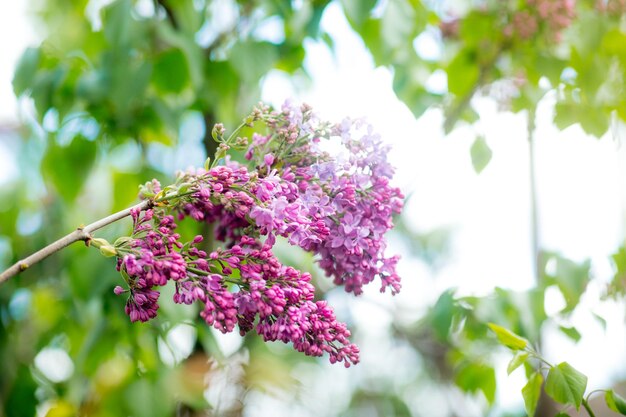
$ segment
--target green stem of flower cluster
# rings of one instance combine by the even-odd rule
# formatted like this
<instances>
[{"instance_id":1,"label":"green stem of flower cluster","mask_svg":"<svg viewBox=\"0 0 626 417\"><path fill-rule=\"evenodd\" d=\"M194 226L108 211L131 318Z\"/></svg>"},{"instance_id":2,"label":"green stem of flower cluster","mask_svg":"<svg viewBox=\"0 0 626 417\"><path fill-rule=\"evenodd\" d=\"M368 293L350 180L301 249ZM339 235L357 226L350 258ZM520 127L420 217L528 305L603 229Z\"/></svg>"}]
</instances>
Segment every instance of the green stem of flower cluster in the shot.
<instances>
[{"instance_id":1,"label":"green stem of flower cluster","mask_svg":"<svg viewBox=\"0 0 626 417\"><path fill-rule=\"evenodd\" d=\"M225 141L224 141L220 143L225 145L230 146L233 140L242 128L246 126L248 124L245 122L243 122L233 131ZM222 158L223 157L220 157L218 159L219 147L218 145L218 150L215 155L214 159L211 164L209 168L214 168Z\"/></svg>"}]
</instances>

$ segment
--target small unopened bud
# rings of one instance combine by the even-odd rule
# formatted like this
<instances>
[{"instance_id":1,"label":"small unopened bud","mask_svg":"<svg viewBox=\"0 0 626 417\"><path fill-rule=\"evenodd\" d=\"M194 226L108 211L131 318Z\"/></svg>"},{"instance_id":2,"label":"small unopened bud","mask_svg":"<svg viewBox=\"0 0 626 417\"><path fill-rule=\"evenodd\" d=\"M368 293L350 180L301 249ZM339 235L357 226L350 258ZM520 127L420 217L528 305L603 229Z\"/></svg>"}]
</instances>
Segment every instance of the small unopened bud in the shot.
<instances>
[{"instance_id":1,"label":"small unopened bud","mask_svg":"<svg viewBox=\"0 0 626 417\"><path fill-rule=\"evenodd\" d=\"M223 125L224 124L218 123L216 124L215 124L212 130L212 135L213 139L217 141L221 141L223 136L225 132L225 129Z\"/></svg>"},{"instance_id":2,"label":"small unopened bud","mask_svg":"<svg viewBox=\"0 0 626 417\"><path fill-rule=\"evenodd\" d=\"M218 160L224 157L227 153L230 148L231 147L223 143L221 143L218 147L217 151L215 155L216 159L218 159Z\"/></svg>"},{"instance_id":3,"label":"small unopened bud","mask_svg":"<svg viewBox=\"0 0 626 417\"><path fill-rule=\"evenodd\" d=\"M120 286L116 286L114 289L114 294L116 295L120 295L125 292L127 291Z\"/></svg>"},{"instance_id":4,"label":"small unopened bud","mask_svg":"<svg viewBox=\"0 0 626 417\"><path fill-rule=\"evenodd\" d=\"M211 159L212 158L208 157L205 162L204 164L204 168L207 172L210 169L211 165Z\"/></svg>"},{"instance_id":5,"label":"small unopened bud","mask_svg":"<svg viewBox=\"0 0 626 417\"><path fill-rule=\"evenodd\" d=\"M96 248L100 248L107 245L109 246L111 245L106 239L100 238L91 238L89 241L90 245L94 246Z\"/></svg>"},{"instance_id":6,"label":"small unopened bud","mask_svg":"<svg viewBox=\"0 0 626 417\"><path fill-rule=\"evenodd\" d=\"M110 245L104 245L100 247L100 253L106 257L112 257L117 255L117 251L116 251L115 247L114 247Z\"/></svg>"}]
</instances>

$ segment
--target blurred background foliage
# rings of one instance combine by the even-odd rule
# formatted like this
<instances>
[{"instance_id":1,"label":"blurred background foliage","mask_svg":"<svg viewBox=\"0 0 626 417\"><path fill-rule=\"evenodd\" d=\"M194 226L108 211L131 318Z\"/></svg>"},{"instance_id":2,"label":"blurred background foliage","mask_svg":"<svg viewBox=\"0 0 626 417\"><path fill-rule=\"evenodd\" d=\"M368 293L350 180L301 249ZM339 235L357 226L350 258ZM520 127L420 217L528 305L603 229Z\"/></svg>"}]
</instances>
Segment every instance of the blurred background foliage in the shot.
<instances>
[{"instance_id":1,"label":"blurred background foliage","mask_svg":"<svg viewBox=\"0 0 626 417\"><path fill-rule=\"evenodd\" d=\"M484 297L457 294L454 289L443 292L435 304L409 317L399 308L387 312L392 318L382 332L381 355L396 354L405 364L399 369L330 370L327 365L292 352L288 347L264 344L254 336L242 340L219 337L190 310L164 301L159 318L150 323L131 325L112 289L119 278L109 259L78 245L62 251L0 287L0 416L202 416L274 415L409 416L524 415L524 409L504 410L497 404L499 349L484 323L498 322L540 346L547 327L577 342L581 337L571 319L591 278L590 263L577 263L543 250L535 238L535 287L526 291L499 289ZM19 174L0 187L0 270L79 225L130 205L136 199L137 185L156 178L167 182L181 161L199 165L216 149L209 132L216 121L232 127L259 99L262 79L271 70L281 71L299 86L307 86L305 39L316 39L333 51L334 40L319 24L331 0L297 1L172 0L138 1L32 0L33 18L44 37L42 44L25 50L12 80L15 94L34 107L18 127L0 131L1 138L17 162ZM538 102L549 96L554 104L554 123L560 130L578 123L587 134L599 137L626 119L626 50L625 3L620 0L458 0L340 0L341 10L378 65L392 69L394 92L418 118L431 107L443 109L445 131L477 123L476 99L484 95L496 101L502 110L525 113L531 155ZM449 250L447 230L417 233L400 217L394 240L432 269L442 264ZM349 302L320 278L312 259L284 248L281 255L294 265L314 272L317 282L352 327L358 343L371 337ZM623 298L625 290L626 248L614 254L615 277L604 296ZM470 155L478 173L492 159L488 144L478 134ZM562 308L546 314L545 291L559 291L564 301ZM121 222L101 232L104 238L126 233L129 224ZM329 389L337 392L325 405L311 401ZM555 415L547 404L536 415ZM184 224L183 233L197 233L192 224Z\"/></svg>"}]
</instances>

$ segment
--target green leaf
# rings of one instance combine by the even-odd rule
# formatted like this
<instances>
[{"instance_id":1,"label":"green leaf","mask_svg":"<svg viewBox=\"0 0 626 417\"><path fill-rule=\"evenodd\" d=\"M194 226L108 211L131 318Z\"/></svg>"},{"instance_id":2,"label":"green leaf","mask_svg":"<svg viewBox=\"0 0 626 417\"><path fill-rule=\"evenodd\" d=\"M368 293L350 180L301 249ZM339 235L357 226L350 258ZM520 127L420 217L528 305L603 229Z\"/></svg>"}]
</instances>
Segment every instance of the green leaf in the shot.
<instances>
[{"instance_id":1,"label":"green leaf","mask_svg":"<svg viewBox=\"0 0 626 417\"><path fill-rule=\"evenodd\" d=\"M278 57L278 52L276 46L268 42L243 41L234 45L231 51L230 60L234 68L239 74L244 81L250 84L258 83L261 78L271 69Z\"/></svg>"},{"instance_id":2,"label":"green leaf","mask_svg":"<svg viewBox=\"0 0 626 417\"><path fill-rule=\"evenodd\" d=\"M496 21L498 18L495 14L487 13L475 10L460 20L459 34L465 45L469 45L473 48L478 47L483 49L486 45L490 46L496 43L496 39L501 36L499 32L493 29L499 25Z\"/></svg>"},{"instance_id":3,"label":"green leaf","mask_svg":"<svg viewBox=\"0 0 626 417\"><path fill-rule=\"evenodd\" d=\"M17 417L32 416L36 415L37 398L35 394L38 387L37 382L33 379L32 372L26 365L19 365L16 375L12 376L11 385L6 387L7 393L6 402L0 407L4 407L7 417ZM6 357L12 357L8 355Z\"/></svg>"},{"instance_id":4,"label":"green leaf","mask_svg":"<svg viewBox=\"0 0 626 417\"><path fill-rule=\"evenodd\" d=\"M595 106L586 106L580 113L580 125L586 133L599 138L608 131L610 124L610 114L604 111L601 106L597 105Z\"/></svg>"},{"instance_id":5,"label":"green leaf","mask_svg":"<svg viewBox=\"0 0 626 417\"><path fill-rule=\"evenodd\" d=\"M179 30L183 31L189 34L194 34L201 28L203 21L203 13L200 12L195 8L193 0L177 0L173 1L172 0L164 2L171 6L177 23L179 26Z\"/></svg>"},{"instance_id":6,"label":"green leaf","mask_svg":"<svg viewBox=\"0 0 626 417\"><path fill-rule=\"evenodd\" d=\"M554 274L546 276L556 283L566 302L566 307L561 311L564 313L572 312L577 305L589 281L590 267L590 263L588 260L580 264L574 262L570 260L554 254L552 259L556 259L556 270Z\"/></svg>"},{"instance_id":7,"label":"green leaf","mask_svg":"<svg viewBox=\"0 0 626 417\"><path fill-rule=\"evenodd\" d=\"M553 367L548 372L545 389L546 393L557 402L564 404L570 404L575 406L577 410L580 408L587 383L587 377L572 367L567 362L563 362Z\"/></svg>"},{"instance_id":8,"label":"green leaf","mask_svg":"<svg viewBox=\"0 0 626 417\"><path fill-rule=\"evenodd\" d=\"M543 377L540 372L535 372L529 377L527 384L523 387L522 392L523 397L525 405L525 409L529 417L533 417L535 413L538 402L541 395L541 389L543 382Z\"/></svg>"},{"instance_id":9,"label":"green leaf","mask_svg":"<svg viewBox=\"0 0 626 417\"><path fill-rule=\"evenodd\" d=\"M290 74L293 74L302 68L302 66L306 53L304 48L301 44L293 45L285 43L279 46L279 60L275 63L274 67L278 70L284 71Z\"/></svg>"},{"instance_id":10,"label":"green leaf","mask_svg":"<svg viewBox=\"0 0 626 417\"><path fill-rule=\"evenodd\" d=\"M610 409L623 415L626 415L626 399L625 399L617 394L612 390L607 390L605 394L605 400L607 405Z\"/></svg>"},{"instance_id":11,"label":"green leaf","mask_svg":"<svg viewBox=\"0 0 626 417\"><path fill-rule=\"evenodd\" d=\"M564 412L560 412L554 417L571 417L570 415Z\"/></svg>"},{"instance_id":12,"label":"green leaf","mask_svg":"<svg viewBox=\"0 0 626 417\"><path fill-rule=\"evenodd\" d=\"M373 7L376 5L377 1L375 0L341 0L341 4L344 10L344 12L350 23L357 28L361 27L368 18Z\"/></svg>"},{"instance_id":13,"label":"green leaf","mask_svg":"<svg viewBox=\"0 0 626 417\"><path fill-rule=\"evenodd\" d=\"M471 147L470 152L473 166L476 173L479 174L481 173L490 161L492 157L492 151L487 144L483 136L478 136Z\"/></svg>"},{"instance_id":14,"label":"green leaf","mask_svg":"<svg viewBox=\"0 0 626 417\"><path fill-rule=\"evenodd\" d=\"M586 133L599 138L608 130L610 123L610 114L599 105L588 105L571 102L556 103L555 110L554 122L558 128L562 130L578 122Z\"/></svg>"},{"instance_id":15,"label":"green leaf","mask_svg":"<svg viewBox=\"0 0 626 417\"><path fill-rule=\"evenodd\" d=\"M164 92L180 92L187 85L189 78L189 71L185 57L179 48L173 48L169 50L161 53L156 59L152 76L152 80L155 86L160 90Z\"/></svg>"},{"instance_id":16,"label":"green leaf","mask_svg":"<svg viewBox=\"0 0 626 417\"><path fill-rule=\"evenodd\" d=\"M530 353L522 351L518 351L514 356L509 363L507 367L507 372L509 375L516 369L520 366L528 359Z\"/></svg>"},{"instance_id":17,"label":"green leaf","mask_svg":"<svg viewBox=\"0 0 626 417\"><path fill-rule=\"evenodd\" d=\"M73 139L70 145L66 147L61 147L51 140L48 148L42 162L42 172L43 176L57 191L66 202L72 202L79 194L96 158L96 143L88 140L79 135Z\"/></svg>"},{"instance_id":18,"label":"green leaf","mask_svg":"<svg viewBox=\"0 0 626 417\"><path fill-rule=\"evenodd\" d=\"M40 60L40 50L36 48L28 48L23 53L17 65L13 81L13 87L15 95L18 96L22 94L30 88L31 88Z\"/></svg>"},{"instance_id":19,"label":"green leaf","mask_svg":"<svg viewBox=\"0 0 626 417\"><path fill-rule=\"evenodd\" d=\"M606 332L607 328L607 321L601 316L597 314L592 312L592 315L600 325L605 332Z\"/></svg>"},{"instance_id":20,"label":"green leaf","mask_svg":"<svg viewBox=\"0 0 626 417\"><path fill-rule=\"evenodd\" d=\"M31 86L31 96L34 100L36 109L40 118L42 118L49 109L54 106L55 100L58 97L57 92L65 77L66 71L61 65L51 70L39 71L36 75Z\"/></svg>"},{"instance_id":21,"label":"green leaf","mask_svg":"<svg viewBox=\"0 0 626 417\"><path fill-rule=\"evenodd\" d=\"M581 335L575 327L571 327L559 326L560 331L570 338L576 342L577 342L581 339Z\"/></svg>"},{"instance_id":22,"label":"green leaf","mask_svg":"<svg viewBox=\"0 0 626 417\"><path fill-rule=\"evenodd\" d=\"M495 372L493 368L485 364L479 363L470 363L459 370L456 379L456 384L467 393L474 393L480 391L485 395L485 397L490 404L494 402L496 386Z\"/></svg>"},{"instance_id":23,"label":"green leaf","mask_svg":"<svg viewBox=\"0 0 626 417\"><path fill-rule=\"evenodd\" d=\"M453 290L447 290L440 296L432 310L432 324L436 334L440 340L447 340L454 314L454 305Z\"/></svg>"},{"instance_id":24,"label":"green leaf","mask_svg":"<svg viewBox=\"0 0 626 417\"><path fill-rule=\"evenodd\" d=\"M387 65L392 63L391 57L392 51L386 47L385 43L381 35L382 25L380 19L368 19L359 31L361 37L371 53L374 60L377 66Z\"/></svg>"},{"instance_id":25,"label":"green leaf","mask_svg":"<svg viewBox=\"0 0 626 417\"><path fill-rule=\"evenodd\" d=\"M534 69L538 75L536 82L538 83L540 78L544 76L548 79L553 87L559 86L561 79L560 79L562 72L566 65L566 61L560 59L554 56L546 54L538 54L535 56Z\"/></svg>"},{"instance_id":26,"label":"green leaf","mask_svg":"<svg viewBox=\"0 0 626 417\"><path fill-rule=\"evenodd\" d=\"M626 34L622 32L618 29L613 29L605 34L602 43L602 50L606 55L613 56L617 56L624 61L626 58Z\"/></svg>"},{"instance_id":27,"label":"green leaf","mask_svg":"<svg viewBox=\"0 0 626 417\"><path fill-rule=\"evenodd\" d=\"M381 19L381 35L386 47L393 49L400 48L411 44L416 35L426 26L427 16L423 7L419 2L410 2L406 0L390 0Z\"/></svg>"},{"instance_id":28,"label":"green leaf","mask_svg":"<svg viewBox=\"0 0 626 417\"><path fill-rule=\"evenodd\" d=\"M572 125L578 122L576 111L576 105L571 103L557 103L555 106L554 124L561 130L563 130Z\"/></svg>"},{"instance_id":29,"label":"green leaf","mask_svg":"<svg viewBox=\"0 0 626 417\"><path fill-rule=\"evenodd\" d=\"M522 350L528 345L528 341L522 337L503 327L493 323L488 323L489 328L495 333L500 343L508 347L513 350Z\"/></svg>"},{"instance_id":30,"label":"green leaf","mask_svg":"<svg viewBox=\"0 0 626 417\"><path fill-rule=\"evenodd\" d=\"M185 56L189 73L189 77L193 86L198 89L202 87L204 81L203 74L205 61L204 57L204 53L200 46L195 41L194 36L174 30L169 24L159 24L157 27L157 33L164 42L179 49Z\"/></svg>"},{"instance_id":31,"label":"green leaf","mask_svg":"<svg viewBox=\"0 0 626 417\"><path fill-rule=\"evenodd\" d=\"M130 31L130 26L132 22L131 13L132 4L130 0L118 0L103 9L104 30L104 34L107 40L111 45L118 46L125 45L128 43Z\"/></svg>"},{"instance_id":32,"label":"green leaf","mask_svg":"<svg viewBox=\"0 0 626 417\"><path fill-rule=\"evenodd\" d=\"M462 51L451 61L446 70L448 83L448 91L457 96L464 96L470 93L479 79L480 71L474 57L473 57L466 51Z\"/></svg>"}]
</instances>

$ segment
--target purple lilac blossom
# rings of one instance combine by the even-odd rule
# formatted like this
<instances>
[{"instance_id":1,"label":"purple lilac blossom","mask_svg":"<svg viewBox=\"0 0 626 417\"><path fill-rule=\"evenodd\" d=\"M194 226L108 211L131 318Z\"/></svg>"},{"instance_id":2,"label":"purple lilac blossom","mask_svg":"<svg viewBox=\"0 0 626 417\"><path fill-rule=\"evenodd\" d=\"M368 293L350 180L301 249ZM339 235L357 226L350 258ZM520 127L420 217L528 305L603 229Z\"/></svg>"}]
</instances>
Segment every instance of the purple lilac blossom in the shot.
<instances>
[{"instance_id":1,"label":"purple lilac blossom","mask_svg":"<svg viewBox=\"0 0 626 417\"><path fill-rule=\"evenodd\" d=\"M174 302L181 304L203 303L200 315L208 324L225 333L238 329L241 334L254 330L266 341L281 341L308 355L321 356L327 353L332 363L341 362L347 367L359 361L359 348L349 341L350 333L345 324L338 322L332 309L325 301L316 301L310 274L282 264L271 252L277 237L285 238L289 243L317 255L320 266L349 292L360 294L364 285L378 278L383 292L389 287L393 295L400 290L400 280L396 272L397 256L386 257L384 234L393 226L392 215L401 212L403 197L399 190L390 185L393 169L386 159L388 149L368 125L361 121L346 120L337 126L321 123L308 106L296 107L286 104L280 112L256 111L270 129L267 135L254 134L245 158L255 161L256 171L225 158L224 165L180 173L175 184L164 188L155 179L144 186L140 196L154 200L156 207L143 213L133 210L133 235L115 244L118 255L117 267L125 278L127 290L118 285L114 290L116 295L129 293L125 310L132 321L146 321L155 317L158 309L159 287L173 280L175 288ZM176 230L176 221L186 217L215 225L215 238L224 245L209 254L197 247L204 237L198 236L184 244ZM321 138L336 138L349 156L335 159L322 150Z\"/></svg>"}]
</instances>

